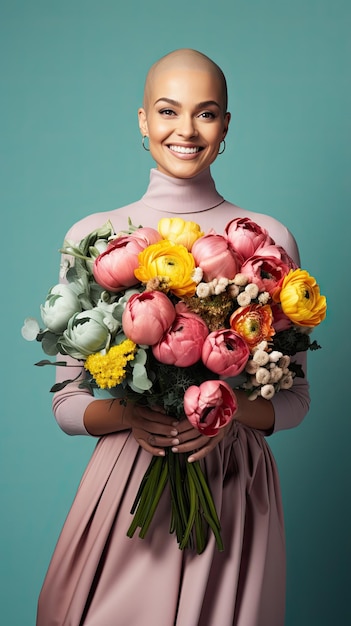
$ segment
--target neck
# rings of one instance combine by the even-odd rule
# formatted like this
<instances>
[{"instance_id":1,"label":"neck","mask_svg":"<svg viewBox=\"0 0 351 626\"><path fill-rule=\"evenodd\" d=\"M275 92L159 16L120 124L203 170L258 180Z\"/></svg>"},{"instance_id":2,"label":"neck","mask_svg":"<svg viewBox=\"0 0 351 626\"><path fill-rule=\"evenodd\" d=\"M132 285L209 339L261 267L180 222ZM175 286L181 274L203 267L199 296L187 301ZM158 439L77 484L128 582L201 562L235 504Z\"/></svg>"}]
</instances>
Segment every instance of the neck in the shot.
<instances>
[{"instance_id":1,"label":"neck","mask_svg":"<svg viewBox=\"0 0 351 626\"><path fill-rule=\"evenodd\" d=\"M156 169L151 169L149 187L142 199L144 204L157 211L172 213L196 213L214 208L225 200L217 191L209 168L192 178L186 179L174 178L160 172Z\"/></svg>"}]
</instances>

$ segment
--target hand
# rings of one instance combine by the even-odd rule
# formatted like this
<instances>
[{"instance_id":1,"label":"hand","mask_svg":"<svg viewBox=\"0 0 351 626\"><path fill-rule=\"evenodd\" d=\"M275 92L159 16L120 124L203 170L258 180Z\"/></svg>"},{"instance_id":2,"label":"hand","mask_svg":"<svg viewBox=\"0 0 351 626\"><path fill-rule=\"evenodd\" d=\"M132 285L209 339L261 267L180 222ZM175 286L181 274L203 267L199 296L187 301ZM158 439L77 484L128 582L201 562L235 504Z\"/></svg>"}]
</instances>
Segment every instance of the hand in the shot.
<instances>
[{"instance_id":1,"label":"hand","mask_svg":"<svg viewBox=\"0 0 351 626\"><path fill-rule=\"evenodd\" d=\"M141 447L151 454L159 456L164 456L165 452L164 448L172 446L178 433L178 428L174 425L175 419L171 416L167 415L161 407L155 407L151 408L136 404L129 404L128 414L125 418L125 422L131 428L133 436Z\"/></svg>"},{"instance_id":2,"label":"hand","mask_svg":"<svg viewBox=\"0 0 351 626\"><path fill-rule=\"evenodd\" d=\"M172 445L172 452L179 453L193 452L188 458L188 462L193 462L201 459L208 455L223 439L232 425L231 422L219 430L217 435L213 437L209 437L202 434L190 424L190 422L185 418L177 424L178 435L175 439L179 441L176 445Z\"/></svg>"}]
</instances>

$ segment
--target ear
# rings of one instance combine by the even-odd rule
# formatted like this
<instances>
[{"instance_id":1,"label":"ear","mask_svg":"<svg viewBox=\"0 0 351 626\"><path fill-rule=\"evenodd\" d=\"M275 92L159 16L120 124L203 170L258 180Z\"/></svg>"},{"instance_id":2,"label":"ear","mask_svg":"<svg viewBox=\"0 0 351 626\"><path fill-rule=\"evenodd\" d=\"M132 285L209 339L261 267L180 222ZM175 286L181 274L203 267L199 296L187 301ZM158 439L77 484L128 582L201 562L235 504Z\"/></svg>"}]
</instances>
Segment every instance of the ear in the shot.
<instances>
[{"instance_id":1,"label":"ear","mask_svg":"<svg viewBox=\"0 0 351 626\"><path fill-rule=\"evenodd\" d=\"M224 119L224 130L222 140L226 137L228 131L229 125L231 118L231 114L230 112L226 112Z\"/></svg>"},{"instance_id":2,"label":"ear","mask_svg":"<svg viewBox=\"0 0 351 626\"><path fill-rule=\"evenodd\" d=\"M148 136L148 129L147 118L146 113L144 108L139 108L138 113L139 126L142 136Z\"/></svg>"}]
</instances>

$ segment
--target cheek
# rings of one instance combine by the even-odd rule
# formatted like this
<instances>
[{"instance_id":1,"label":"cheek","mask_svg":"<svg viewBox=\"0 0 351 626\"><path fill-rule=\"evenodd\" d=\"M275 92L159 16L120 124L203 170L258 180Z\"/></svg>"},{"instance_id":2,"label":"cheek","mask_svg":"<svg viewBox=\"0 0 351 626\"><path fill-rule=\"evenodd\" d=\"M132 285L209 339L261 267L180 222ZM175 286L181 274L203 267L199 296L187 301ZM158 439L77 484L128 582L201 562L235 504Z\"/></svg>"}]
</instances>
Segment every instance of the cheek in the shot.
<instances>
[{"instance_id":1,"label":"cheek","mask_svg":"<svg viewBox=\"0 0 351 626\"><path fill-rule=\"evenodd\" d=\"M156 124L149 124L149 136L152 141L160 141L170 133L170 129L166 123L162 123L162 119Z\"/></svg>"},{"instance_id":2,"label":"cheek","mask_svg":"<svg viewBox=\"0 0 351 626\"><path fill-rule=\"evenodd\" d=\"M223 129L221 128L211 128L206 134L206 138L208 145L210 145L213 149L217 151L219 145L222 139L223 133Z\"/></svg>"}]
</instances>

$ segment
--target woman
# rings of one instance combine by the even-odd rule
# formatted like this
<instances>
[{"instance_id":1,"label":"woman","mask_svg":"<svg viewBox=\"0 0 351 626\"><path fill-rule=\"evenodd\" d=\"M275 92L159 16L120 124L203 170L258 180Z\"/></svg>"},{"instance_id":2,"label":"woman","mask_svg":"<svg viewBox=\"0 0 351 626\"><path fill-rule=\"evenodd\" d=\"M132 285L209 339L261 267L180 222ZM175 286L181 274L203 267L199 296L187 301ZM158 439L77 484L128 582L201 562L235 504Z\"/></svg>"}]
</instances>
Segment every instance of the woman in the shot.
<instances>
[{"instance_id":1,"label":"woman","mask_svg":"<svg viewBox=\"0 0 351 626\"><path fill-rule=\"evenodd\" d=\"M234 421L211 438L202 435L184 419L174 426L174 419L158 411L130 404L124 405L93 397L75 382L54 395L53 409L60 426L69 434L89 434L100 438L83 478L58 542L40 595L37 626L129 626L143 624L167 626L283 626L285 597L285 552L282 508L277 470L265 437L278 430L297 426L308 411L309 400L307 379L295 378L292 389L282 391L271 400L260 398L251 403L243 391L237 391L238 409ZM139 124L145 149L149 149L157 165L151 174L149 187L141 200L112 212L91 215L74 225L67 235L68 239L77 241L110 219L116 231L124 229L129 217L133 223L156 227L160 217L178 216L198 222L206 233L212 227L219 233L234 217L248 217L268 230L270 235L298 264L299 258L296 243L287 229L272 217L243 210L224 200L217 191L210 173L210 166L224 147L230 119L227 109L226 81L220 68L200 52L186 49L172 52L153 65L146 79L143 107L139 109ZM125 537L131 520L130 509L140 482L152 455L164 455L168 446L176 453L191 453L190 462L203 459L220 518L225 549L219 553L212 536L201 556L189 550L180 551L173 536L169 534L169 504L167 498L162 499L145 539ZM73 376L83 375L80 365L72 360ZM298 355L300 363L305 367L304 355ZM58 382L65 374L58 368Z\"/></svg>"}]
</instances>

